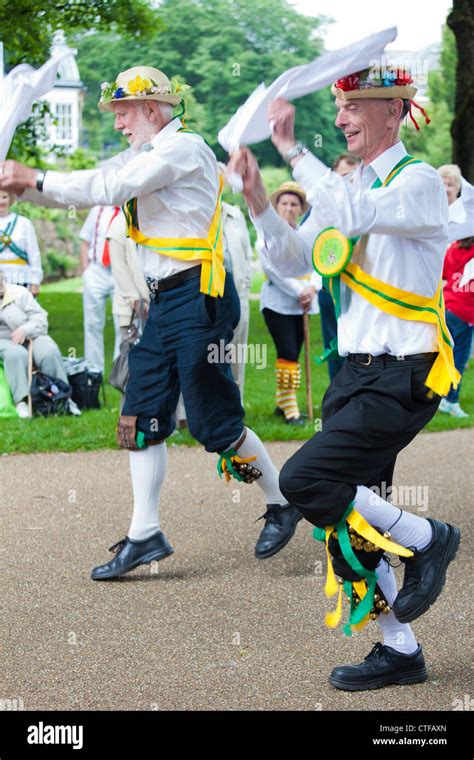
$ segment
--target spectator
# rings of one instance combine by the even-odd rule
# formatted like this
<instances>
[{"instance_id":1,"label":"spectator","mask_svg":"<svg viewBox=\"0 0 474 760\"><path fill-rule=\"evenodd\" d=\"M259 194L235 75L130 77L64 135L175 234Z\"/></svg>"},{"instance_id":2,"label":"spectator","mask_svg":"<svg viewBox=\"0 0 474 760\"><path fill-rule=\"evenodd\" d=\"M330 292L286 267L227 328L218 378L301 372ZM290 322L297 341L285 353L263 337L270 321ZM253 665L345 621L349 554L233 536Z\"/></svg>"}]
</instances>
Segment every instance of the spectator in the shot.
<instances>
[{"instance_id":1,"label":"spectator","mask_svg":"<svg viewBox=\"0 0 474 760\"><path fill-rule=\"evenodd\" d=\"M236 361L231 364L234 377L240 390L241 398L243 404L245 373L245 364L239 346L245 346L248 340L249 324L249 293L252 275L251 264L253 252L245 219L239 207L222 201L222 215L224 254L224 263L226 270L232 274L240 300L240 321L235 329L231 344L236 347ZM219 164L219 170L225 181L226 175L226 168L224 164Z\"/></svg>"},{"instance_id":2,"label":"spectator","mask_svg":"<svg viewBox=\"0 0 474 760\"><path fill-rule=\"evenodd\" d=\"M104 371L104 332L107 298L113 299L114 289L114 281L110 266L109 246L106 236L109 227L112 221L120 212L120 206L95 206L90 211L80 233L81 243L81 267L83 274L84 348L85 359L91 364ZM115 341L113 359L119 354L120 334L118 319L114 317Z\"/></svg>"},{"instance_id":3,"label":"spectator","mask_svg":"<svg viewBox=\"0 0 474 760\"><path fill-rule=\"evenodd\" d=\"M27 401L29 392L28 379L28 351L24 344L28 341L33 341L33 362L38 369L48 375L68 383L67 377L58 346L47 333L48 329L47 313L37 302L29 291L21 286L7 283L3 272L0 271L0 360L3 360L5 376L11 391L18 415L22 418L30 417ZM68 400L69 412L78 416L81 412L73 401Z\"/></svg>"},{"instance_id":4,"label":"spectator","mask_svg":"<svg viewBox=\"0 0 474 760\"><path fill-rule=\"evenodd\" d=\"M358 167L360 163L360 159L353 154L349 153L341 153L334 161L332 166L332 170L336 172L341 176L345 176L351 173Z\"/></svg>"},{"instance_id":5,"label":"spectator","mask_svg":"<svg viewBox=\"0 0 474 760\"><path fill-rule=\"evenodd\" d=\"M138 258L137 246L131 239L126 237L126 224L124 215L120 212L111 223L106 234L106 238L109 242L109 252L111 269L115 285L113 299L113 313L118 321L122 339L124 334L132 325L135 317L140 315L140 301L144 301L143 310L145 320L148 314L149 292Z\"/></svg>"},{"instance_id":6,"label":"spectator","mask_svg":"<svg viewBox=\"0 0 474 760\"><path fill-rule=\"evenodd\" d=\"M23 216L11 211L11 207L15 200L15 195L0 189L0 268L5 274L6 281L10 283L28 287L34 296L38 295L43 277L40 252L34 227L30 220Z\"/></svg>"},{"instance_id":7,"label":"spectator","mask_svg":"<svg viewBox=\"0 0 474 760\"><path fill-rule=\"evenodd\" d=\"M304 325L303 314L319 312L316 293L321 284L321 278L315 273L304 278L294 278L282 277L271 263L263 240L257 239L257 248L264 272L268 279L262 285L260 307L267 326L274 342L277 354L276 367L276 400L275 415L283 417L286 423L292 425L305 425L304 416L300 412L297 401L296 392L300 384L301 369L298 359L304 339ZM297 228L297 220L308 208L305 194L297 182L284 182L271 196L271 201L278 214L293 228Z\"/></svg>"}]
</instances>

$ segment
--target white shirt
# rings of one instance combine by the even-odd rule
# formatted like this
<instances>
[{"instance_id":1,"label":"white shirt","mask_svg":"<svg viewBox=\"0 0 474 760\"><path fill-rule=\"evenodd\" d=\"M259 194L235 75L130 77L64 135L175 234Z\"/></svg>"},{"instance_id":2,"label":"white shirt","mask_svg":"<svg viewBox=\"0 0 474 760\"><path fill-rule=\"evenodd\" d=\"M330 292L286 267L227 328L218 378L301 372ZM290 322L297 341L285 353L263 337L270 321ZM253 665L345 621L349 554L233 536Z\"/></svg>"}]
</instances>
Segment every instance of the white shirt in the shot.
<instances>
[{"instance_id":1,"label":"white shirt","mask_svg":"<svg viewBox=\"0 0 474 760\"><path fill-rule=\"evenodd\" d=\"M310 152L297 165L292 175L305 189L308 201L312 207L311 214L300 229L294 231L276 213L271 205L253 221L273 263L286 276L303 275L312 269L312 246L319 232L333 225L350 238L370 233L366 250L360 265L365 272L380 280L402 289L427 296L434 296L441 277L443 260L448 240L448 205L442 181L436 171L425 163L408 165L387 187L370 190L377 176L383 182L390 172L406 153L405 147L398 142L365 167L361 164L352 174L342 177L329 169ZM338 321L339 354L360 353L406 355L437 350L436 329L433 325L403 320L382 312L341 282L341 314Z\"/></svg>"},{"instance_id":2,"label":"white shirt","mask_svg":"<svg viewBox=\"0 0 474 760\"><path fill-rule=\"evenodd\" d=\"M298 300L299 293L312 284L318 292L322 286L322 278L314 270L303 279L299 279L282 276L277 267L271 261L267 254L264 243L261 239L257 239L256 246L262 268L267 278L264 282L260 294L260 310L267 308L280 314L289 315L302 315L304 311ZM308 314L319 314L318 296L314 295Z\"/></svg>"},{"instance_id":3,"label":"white shirt","mask_svg":"<svg viewBox=\"0 0 474 760\"><path fill-rule=\"evenodd\" d=\"M89 261L94 261L101 264L103 255L106 236L115 212L115 206L94 206L90 211L80 232L79 238L89 244L88 255Z\"/></svg>"},{"instance_id":4,"label":"white shirt","mask_svg":"<svg viewBox=\"0 0 474 760\"><path fill-rule=\"evenodd\" d=\"M8 264L8 260L19 258L8 246L0 254L0 269L5 272L7 282L20 285L41 284L43 277L40 252L34 227L31 221L24 216L18 215L17 221L11 237L13 242L28 255L28 264ZM0 231L4 233L17 214L10 213L5 216L0 216Z\"/></svg>"},{"instance_id":5,"label":"white shirt","mask_svg":"<svg viewBox=\"0 0 474 760\"><path fill-rule=\"evenodd\" d=\"M104 163L102 169L74 171L68 174L52 171L47 171L42 192L27 190L22 197L44 205L58 204L67 206L73 204L82 207L94 205L120 205L137 196L139 231L150 237L207 237L217 201L219 183L216 159L212 151L199 135L176 131L183 125L176 117L152 138L150 145L138 152L130 148ZM162 278L197 265L200 261L183 261L158 254L139 245L140 262L145 275Z\"/></svg>"}]
</instances>

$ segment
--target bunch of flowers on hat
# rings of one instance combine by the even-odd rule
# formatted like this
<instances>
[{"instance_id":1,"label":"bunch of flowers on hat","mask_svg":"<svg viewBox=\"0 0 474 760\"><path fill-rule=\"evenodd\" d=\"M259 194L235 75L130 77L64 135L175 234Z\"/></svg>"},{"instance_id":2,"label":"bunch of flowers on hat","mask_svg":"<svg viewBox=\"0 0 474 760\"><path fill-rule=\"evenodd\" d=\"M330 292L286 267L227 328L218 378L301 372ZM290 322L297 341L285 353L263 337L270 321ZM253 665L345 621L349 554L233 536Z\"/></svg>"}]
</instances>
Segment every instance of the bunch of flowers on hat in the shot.
<instances>
[{"instance_id":1,"label":"bunch of flowers on hat","mask_svg":"<svg viewBox=\"0 0 474 760\"><path fill-rule=\"evenodd\" d=\"M184 92L190 89L189 85L179 82L175 77L171 80L170 85L164 84L159 84L152 79L144 78L137 74L133 79L129 80L126 86L120 86L115 82L103 82L101 86L101 94L100 103L104 103L132 96L137 97L145 97L151 95L174 95L183 97Z\"/></svg>"},{"instance_id":2,"label":"bunch of flowers on hat","mask_svg":"<svg viewBox=\"0 0 474 760\"><path fill-rule=\"evenodd\" d=\"M419 127L412 113L412 106L416 107L423 115L427 124L431 122L423 108L414 101L413 97L416 93L416 89L413 85L413 79L409 70L404 67L388 66L382 68L374 65L374 67L360 71L341 78L335 82L332 88L333 93L347 99L359 97L394 98L399 97L409 101L409 108L408 113L417 131Z\"/></svg>"},{"instance_id":3,"label":"bunch of flowers on hat","mask_svg":"<svg viewBox=\"0 0 474 760\"><path fill-rule=\"evenodd\" d=\"M371 68L342 78L336 81L335 86L345 91L356 90L375 87L408 86L412 84L413 82L410 72L402 68L388 67L382 70Z\"/></svg>"}]
</instances>

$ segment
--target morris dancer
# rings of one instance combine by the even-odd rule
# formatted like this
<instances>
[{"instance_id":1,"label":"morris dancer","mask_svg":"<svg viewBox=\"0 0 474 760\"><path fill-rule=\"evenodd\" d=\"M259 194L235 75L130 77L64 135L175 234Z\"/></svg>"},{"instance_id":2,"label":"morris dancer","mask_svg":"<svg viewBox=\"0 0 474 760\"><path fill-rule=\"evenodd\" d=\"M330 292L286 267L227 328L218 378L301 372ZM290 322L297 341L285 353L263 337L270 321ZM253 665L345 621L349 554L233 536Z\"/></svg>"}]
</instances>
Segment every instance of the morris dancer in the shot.
<instances>
[{"instance_id":1,"label":"morris dancer","mask_svg":"<svg viewBox=\"0 0 474 760\"><path fill-rule=\"evenodd\" d=\"M416 89L408 72L390 69L379 76L369 69L338 80L332 88L337 109L336 125L344 131L348 150L362 158L362 165L348 178L331 171L294 138L294 107L280 98L270 105L268 117L274 124L272 140L283 157L294 169L293 176L303 187L313 211L304 225L295 232L278 217L266 195L256 161L249 149L242 149L233 156L228 169L243 176L244 194L259 235L264 239L268 254L284 276L304 275L313 265L324 276L334 296L338 318L339 354L348 358L328 389L323 400L323 428L287 462L280 473L280 489L316 528L314 536L326 542L328 561L327 596L338 593L334 569L340 577L338 607L325 620L333 628L340 621L343 591L352 603L346 633L374 618L379 618L383 636L361 664L335 667L329 682L338 689L367 690L393 683L408 684L424 681L427 676L423 654L410 625L434 603L445 584L446 570L456 553L460 539L460 530L433 518L426 519L394 506L373 492L391 485L396 456L432 418L452 382L458 383L442 300L441 279L443 257L447 242L448 208L442 183L434 168L407 155L399 136L401 121L411 110ZM404 584L397 595L395 576L384 552L397 553L405 564Z\"/></svg>"},{"instance_id":2,"label":"morris dancer","mask_svg":"<svg viewBox=\"0 0 474 760\"><path fill-rule=\"evenodd\" d=\"M150 314L140 342L130 353L126 397L117 429L118 446L129 449L135 509L128 535L110 549L117 552L111 561L92 570L93 580L106 580L122 575L139 565L165 558L174 552L159 525L158 502L166 471L167 453L165 440L174 431L174 414L181 388L191 434L210 452L219 452L218 473L248 483L256 479L268 502L264 526L255 549L257 558L268 558L287 545L302 515L286 502L278 487L278 473L258 436L243 424L244 413L230 364L208 362L209 346L229 342L240 315L239 300L231 274L224 272L220 204L221 185L215 155L200 136L184 128L180 119L172 116L173 108L181 103L183 97L160 70L148 67L135 67L120 73L113 84L103 83L99 108L115 113L115 128L125 135L131 147L106 163L101 169L61 173L53 171L43 172L9 161L3 163L0 187L21 192L30 187L24 198L38 203L81 206L126 204L129 235L139 246L139 253L151 295Z\"/></svg>"}]
</instances>

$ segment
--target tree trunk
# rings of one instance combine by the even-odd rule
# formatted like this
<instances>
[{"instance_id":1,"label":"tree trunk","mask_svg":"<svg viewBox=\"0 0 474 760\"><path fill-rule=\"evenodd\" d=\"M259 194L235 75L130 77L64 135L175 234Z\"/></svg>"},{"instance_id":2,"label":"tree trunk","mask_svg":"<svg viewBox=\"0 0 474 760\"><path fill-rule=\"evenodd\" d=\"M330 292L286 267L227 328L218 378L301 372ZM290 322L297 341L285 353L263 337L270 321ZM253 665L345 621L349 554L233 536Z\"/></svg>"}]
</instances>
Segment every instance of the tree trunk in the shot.
<instances>
[{"instance_id":1,"label":"tree trunk","mask_svg":"<svg viewBox=\"0 0 474 760\"><path fill-rule=\"evenodd\" d=\"M474 6L471 0L453 0L453 7L447 19L447 24L455 35L457 48L456 91L454 119L451 128L451 133L453 141L453 162L458 164L464 177L470 182L474 184L474 34Z\"/></svg>"}]
</instances>

